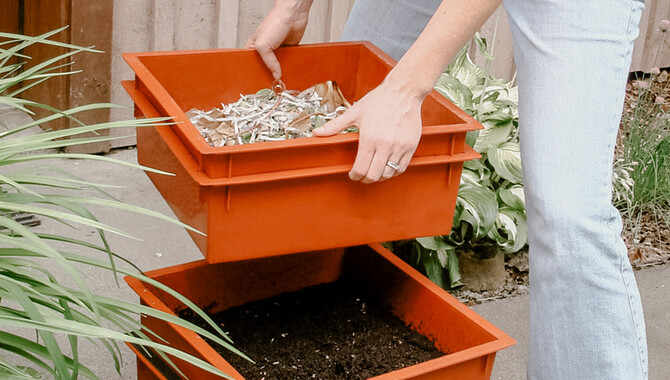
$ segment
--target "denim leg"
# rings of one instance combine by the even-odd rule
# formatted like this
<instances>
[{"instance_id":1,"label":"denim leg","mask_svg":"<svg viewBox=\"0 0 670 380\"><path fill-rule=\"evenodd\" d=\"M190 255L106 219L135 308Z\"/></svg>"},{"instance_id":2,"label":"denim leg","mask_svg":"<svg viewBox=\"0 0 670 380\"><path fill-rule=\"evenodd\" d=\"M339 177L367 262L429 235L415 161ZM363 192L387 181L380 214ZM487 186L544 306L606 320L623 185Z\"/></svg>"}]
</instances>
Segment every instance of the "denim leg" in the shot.
<instances>
[{"instance_id":1,"label":"denim leg","mask_svg":"<svg viewBox=\"0 0 670 380\"><path fill-rule=\"evenodd\" d=\"M644 321L639 293L620 233L622 228L621 217L611 203L611 190L613 151L622 109L625 85L643 3L630 0L504 0L511 24L518 75L521 149L529 229L530 263L530 316L529 379L577 379L638 380L647 378L647 357Z\"/></svg>"},{"instance_id":2,"label":"denim leg","mask_svg":"<svg viewBox=\"0 0 670 380\"><path fill-rule=\"evenodd\" d=\"M647 358L645 330L639 293L620 233L622 226L620 215L611 204L611 173L614 145L623 103L624 90L643 2L626 0L504 0L514 38L515 58L518 71L521 147L529 228L531 291L530 343L528 376L530 380L549 379L580 379L635 380L647 378ZM342 40L369 40L396 59L400 58L418 36L439 4L438 0L422 1L400 0L357 0L342 36Z\"/></svg>"},{"instance_id":3,"label":"denim leg","mask_svg":"<svg viewBox=\"0 0 670 380\"><path fill-rule=\"evenodd\" d=\"M441 0L357 0L353 6L341 37L341 41L369 41L397 60L408 50L422 31L440 4Z\"/></svg>"}]
</instances>

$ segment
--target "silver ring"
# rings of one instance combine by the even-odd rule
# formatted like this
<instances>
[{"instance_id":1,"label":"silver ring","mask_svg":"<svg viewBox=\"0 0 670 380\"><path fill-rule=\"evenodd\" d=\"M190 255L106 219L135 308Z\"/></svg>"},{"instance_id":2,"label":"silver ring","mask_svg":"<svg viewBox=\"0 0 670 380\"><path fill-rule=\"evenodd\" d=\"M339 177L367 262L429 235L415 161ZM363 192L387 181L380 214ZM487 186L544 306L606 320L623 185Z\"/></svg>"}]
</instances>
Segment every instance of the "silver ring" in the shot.
<instances>
[{"instance_id":1,"label":"silver ring","mask_svg":"<svg viewBox=\"0 0 670 380\"><path fill-rule=\"evenodd\" d=\"M400 168L399 164L391 161L387 161L386 166L387 166L397 171L397 170L401 169Z\"/></svg>"}]
</instances>

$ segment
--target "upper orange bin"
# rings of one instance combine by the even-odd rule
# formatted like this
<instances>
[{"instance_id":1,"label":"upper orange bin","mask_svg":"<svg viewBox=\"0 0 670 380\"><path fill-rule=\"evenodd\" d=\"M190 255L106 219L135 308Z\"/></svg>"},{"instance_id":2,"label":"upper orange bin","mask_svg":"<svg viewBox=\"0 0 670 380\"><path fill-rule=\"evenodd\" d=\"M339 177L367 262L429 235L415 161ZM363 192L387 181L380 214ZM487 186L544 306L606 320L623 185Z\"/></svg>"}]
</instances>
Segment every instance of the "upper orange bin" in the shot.
<instances>
[{"instance_id":1,"label":"upper orange bin","mask_svg":"<svg viewBox=\"0 0 670 380\"><path fill-rule=\"evenodd\" d=\"M175 125L138 130L138 158L141 164L175 173L175 178L149 174L153 182L180 219L207 233L208 237L191 235L210 262L230 261L306 251L450 233L462 162L480 156L464 143L467 131L482 128L475 120L434 91L425 100L422 110L423 131L420 143L407 171L402 175L381 183L367 185L350 181L347 175L353 164L357 150L358 132L323 138L315 137L223 147L210 147L184 114L191 108L207 110L237 100L240 95L271 87L273 79L255 50L212 50L134 53L123 55L136 74L135 81L126 81L124 86L136 104L136 116L165 116L173 118ZM284 71L282 79L289 89L302 90L320 82L335 80L349 102L355 102L381 83L394 64L393 60L370 43L331 43L279 48L276 53Z\"/></svg>"},{"instance_id":2,"label":"upper orange bin","mask_svg":"<svg viewBox=\"0 0 670 380\"><path fill-rule=\"evenodd\" d=\"M173 129L205 174L211 178L228 178L281 171L347 164L351 164L356 151L358 135L353 134L322 138L311 138L224 147L212 147L207 144L197 130L185 116L185 111L194 108L206 110L238 100L241 94L255 93L258 89L271 87L273 79L255 50L219 50L131 53L122 55L136 74L135 86L162 116L173 116L177 124ZM394 64L394 60L368 42L356 43L330 43L281 48L276 52L284 73L282 79L288 89L303 90L315 84L329 80L336 81L349 101L354 102L381 83ZM422 117L424 128L422 140L415 157L463 153L465 133L457 133L480 128L479 124L457 107L434 91L424 102ZM235 160L235 156L244 156L244 160Z\"/></svg>"}]
</instances>

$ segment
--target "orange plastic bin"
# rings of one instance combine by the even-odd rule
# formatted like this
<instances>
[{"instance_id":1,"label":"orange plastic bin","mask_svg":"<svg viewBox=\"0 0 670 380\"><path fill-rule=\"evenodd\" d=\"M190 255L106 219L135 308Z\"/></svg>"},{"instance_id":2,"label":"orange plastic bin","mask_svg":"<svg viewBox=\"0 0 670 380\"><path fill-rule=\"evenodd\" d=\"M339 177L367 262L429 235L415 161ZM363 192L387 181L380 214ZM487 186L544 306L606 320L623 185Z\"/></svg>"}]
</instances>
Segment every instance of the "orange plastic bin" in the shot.
<instances>
[{"instance_id":1,"label":"orange plastic bin","mask_svg":"<svg viewBox=\"0 0 670 380\"><path fill-rule=\"evenodd\" d=\"M204 260L149 272L148 276L180 292L201 307L206 307L213 313L286 292L296 291L309 286L335 281L343 276L355 280L357 285L369 290L396 315L413 329L430 338L445 355L425 362L374 377L375 380L428 379L457 379L484 380L490 378L496 352L514 344L514 340L478 315L380 245L370 245L224 263L210 264ZM172 345L207 361L237 379L243 378L232 366L195 332L151 318L143 317L144 325L164 338ZM183 307L178 301L156 289L131 278L125 278L144 303L156 309L171 313ZM147 357L139 350L134 350L138 355L138 380L171 378L172 371L157 356ZM180 370L191 379L212 379L216 377L186 362L173 358Z\"/></svg>"},{"instance_id":2,"label":"orange plastic bin","mask_svg":"<svg viewBox=\"0 0 670 380\"><path fill-rule=\"evenodd\" d=\"M451 225L463 162L480 156L464 143L466 132L482 128L475 120L435 92L428 96L422 109L423 137L409 168L403 175L381 183L367 185L350 181L347 174L353 164L357 147L358 133L322 138L309 138L226 147L210 147L183 113L191 108L206 109L239 99L239 95L270 87L273 79L256 53L249 50L203 50L199 51L160 52L123 54L137 76L123 84L135 103L137 116L171 116L178 125L137 130L138 158L141 164L175 173L174 177L148 174L180 220L206 233L208 237L190 234L210 263L221 262L450 233ZM369 43L333 43L281 48L276 52L283 68L283 80L288 88L301 90L327 80L336 80L348 100L355 102L380 83L393 65L393 60Z\"/></svg>"}]
</instances>

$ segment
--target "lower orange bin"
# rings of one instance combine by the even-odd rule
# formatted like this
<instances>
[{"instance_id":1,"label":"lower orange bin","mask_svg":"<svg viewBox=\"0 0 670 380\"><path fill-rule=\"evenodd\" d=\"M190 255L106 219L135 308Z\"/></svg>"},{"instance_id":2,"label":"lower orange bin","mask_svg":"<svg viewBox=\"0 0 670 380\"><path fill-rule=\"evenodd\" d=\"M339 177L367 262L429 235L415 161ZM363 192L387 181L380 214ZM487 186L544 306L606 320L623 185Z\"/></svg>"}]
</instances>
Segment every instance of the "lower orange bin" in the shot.
<instances>
[{"instance_id":1,"label":"lower orange bin","mask_svg":"<svg viewBox=\"0 0 670 380\"><path fill-rule=\"evenodd\" d=\"M163 283L180 292L198 305L213 313L259 300L321 284L330 283L342 278L354 279L356 286L362 287L412 329L429 338L444 355L421 363L374 377L375 380L423 379L489 379L496 352L514 344L514 340L448 294L380 245L369 245L214 264L209 264L204 260L149 272L148 276ZM169 344L203 359L216 366L236 379L243 379L239 372L198 335L183 328L150 318L144 317L143 324L167 340ZM142 303L172 314L183 307L178 301L154 288L127 277L127 282L140 297ZM136 349L138 356L138 380L175 378L175 373L154 357L149 358ZM213 379L217 377L176 358L172 358L181 371L191 379Z\"/></svg>"}]
</instances>

